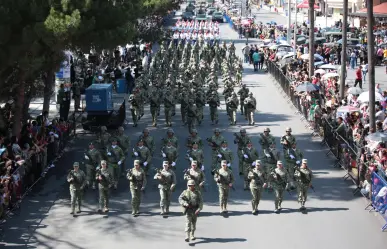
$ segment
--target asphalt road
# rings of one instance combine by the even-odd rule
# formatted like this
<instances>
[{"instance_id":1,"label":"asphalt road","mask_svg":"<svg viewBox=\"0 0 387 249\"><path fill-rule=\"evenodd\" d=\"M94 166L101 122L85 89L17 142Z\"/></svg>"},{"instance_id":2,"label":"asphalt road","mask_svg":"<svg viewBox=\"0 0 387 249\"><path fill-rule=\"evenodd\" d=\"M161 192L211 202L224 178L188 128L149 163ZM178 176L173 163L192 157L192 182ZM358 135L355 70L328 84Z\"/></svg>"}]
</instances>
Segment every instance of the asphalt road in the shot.
<instances>
[{"instance_id":1,"label":"asphalt road","mask_svg":"<svg viewBox=\"0 0 387 249\"><path fill-rule=\"evenodd\" d=\"M8 220L4 228L4 235L0 243L4 243L6 248L77 248L148 248L185 248L191 246L204 249L231 248L310 249L343 248L341 249L384 248L387 242L386 235L379 231L383 223L378 216L363 210L367 202L362 198L352 196L353 183L342 181L345 172L332 168L332 158L326 157L326 149L320 146L320 141L311 138L310 133L280 93L274 81L265 73L254 73L251 66L246 65L243 80L254 94L258 102L258 111L255 115L256 125L252 127L238 114L239 126L229 128L224 105L221 106L220 122L217 126L228 141L231 149L235 151L236 147L233 143L233 133L244 127L252 138L254 146L258 146L257 136L262 132L264 127L269 127L276 138L277 145L287 126L292 127L295 136L316 177L313 182L317 193L310 192L307 204L308 214L299 213L295 193L291 196L286 193L281 214L273 214L274 202L273 194L264 193L259 207L260 215L252 216L250 208L250 193L243 190L243 180L236 175L235 191L230 193L229 217L225 218L219 215L217 188L208 170L206 171L207 183L207 190L204 194L205 205L197 223L196 242L184 243L184 232L185 220L177 201L178 196L186 186L183 180L183 169L187 167L187 163L184 159L185 149L183 144L188 134L187 127L182 126L180 115L174 117L173 128L179 139L180 145L180 155L177 168L178 186L173 195L172 215L168 218L164 218L159 215L159 196L156 183L150 176L141 208L142 214L136 218L132 217L129 204L130 198L128 183L125 179L121 180L118 190L112 192L109 215L97 215L97 192L90 191L86 193L83 211L79 217L74 218L69 214L70 210L68 186L65 182L65 172L71 167L73 160L81 160L85 146L91 138L83 137L75 140L71 149L56 166L43 187L24 201L19 214ZM126 129L133 142L140 134L143 128L150 126L150 115L145 115L136 129L128 125ZM237 34L225 24L221 27L222 38L234 40L239 54L245 41L236 39ZM204 123L198 127L200 136L204 139L212 135L213 127L210 123L208 109L206 109ZM163 124L162 114L159 128L149 128L158 143L157 150L159 152L161 139L166 133L167 128ZM205 147L205 166L209 166L211 160L209 147ZM261 19L275 19L275 14L262 14ZM155 157L153 163L160 166L161 158ZM234 161L234 174L238 164Z\"/></svg>"}]
</instances>

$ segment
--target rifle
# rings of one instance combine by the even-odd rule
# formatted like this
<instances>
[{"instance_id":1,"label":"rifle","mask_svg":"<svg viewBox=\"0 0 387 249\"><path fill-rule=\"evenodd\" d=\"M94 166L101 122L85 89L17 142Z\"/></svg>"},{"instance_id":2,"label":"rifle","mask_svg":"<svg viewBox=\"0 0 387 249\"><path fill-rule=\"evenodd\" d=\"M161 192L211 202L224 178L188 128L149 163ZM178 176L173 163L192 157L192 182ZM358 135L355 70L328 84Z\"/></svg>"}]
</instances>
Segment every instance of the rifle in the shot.
<instances>
[{"instance_id":1,"label":"rifle","mask_svg":"<svg viewBox=\"0 0 387 249\"><path fill-rule=\"evenodd\" d=\"M276 172L275 171L274 169L271 173L271 174L276 181L280 181L278 180L281 179L283 180L281 176ZM287 191L289 195L292 195L289 189L287 188L286 187L287 184L284 180L282 186L286 191Z\"/></svg>"},{"instance_id":2,"label":"rifle","mask_svg":"<svg viewBox=\"0 0 387 249\"><path fill-rule=\"evenodd\" d=\"M234 140L234 144L235 144L239 143L240 139L241 139L239 135L237 133L233 133L233 135L237 138Z\"/></svg>"},{"instance_id":3,"label":"rifle","mask_svg":"<svg viewBox=\"0 0 387 249\"><path fill-rule=\"evenodd\" d=\"M206 141L209 141L207 142L211 143L211 147L214 149L220 148L219 147L219 145L214 142L213 142L211 138L207 138Z\"/></svg>"},{"instance_id":4,"label":"rifle","mask_svg":"<svg viewBox=\"0 0 387 249\"><path fill-rule=\"evenodd\" d=\"M70 177L71 176L73 180L70 182L72 182L77 185L79 184L78 180L77 179L74 175L74 171L72 170L70 170L69 173Z\"/></svg>"},{"instance_id":5,"label":"rifle","mask_svg":"<svg viewBox=\"0 0 387 249\"><path fill-rule=\"evenodd\" d=\"M261 133L260 136L264 141L265 144L270 145L270 144L266 137Z\"/></svg>"},{"instance_id":6,"label":"rifle","mask_svg":"<svg viewBox=\"0 0 387 249\"><path fill-rule=\"evenodd\" d=\"M190 135L187 140L187 144L185 145L189 148L192 148L192 138Z\"/></svg>"},{"instance_id":7,"label":"rifle","mask_svg":"<svg viewBox=\"0 0 387 249\"><path fill-rule=\"evenodd\" d=\"M133 179L129 181L132 181L135 186L140 187L140 190L145 194L145 189L143 190L141 190L142 188L142 183L138 182L136 178L132 176L134 175L133 174L132 169L128 169L130 170L127 170L127 172L129 176L129 178L131 178Z\"/></svg>"},{"instance_id":8,"label":"rifle","mask_svg":"<svg viewBox=\"0 0 387 249\"><path fill-rule=\"evenodd\" d=\"M224 176L220 174L219 173L219 169L213 169L211 172L211 173L214 177L216 175L220 177L221 179L217 181L217 183L221 183L225 181ZM234 185L233 187L232 185L231 189L235 191Z\"/></svg>"},{"instance_id":9,"label":"rifle","mask_svg":"<svg viewBox=\"0 0 387 249\"><path fill-rule=\"evenodd\" d=\"M287 142L286 146L284 143L283 146L283 150L290 149L291 148L291 144L286 137L286 135L282 136L282 138L283 139Z\"/></svg>"},{"instance_id":10,"label":"rifle","mask_svg":"<svg viewBox=\"0 0 387 249\"><path fill-rule=\"evenodd\" d=\"M295 166L294 169L294 170L299 172L300 174L301 182L304 184L308 184L313 191L315 192L315 189L313 185L309 183L311 182L307 180L305 175L304 173L300 171L299 166Z\"/></svg>"},{"instance_id":11,"label":"rifle","mask_svg":"<svg viewBox=\"0 0 387 249\"><path fill-rule=\"evenodd\" d=\"M86 159L88 160L88 164L95 166L97 163L95 163L92 159L92 158L88 152L88 150L85 150L84 154L85 158L86 156L90 159Z\"/></svg>"},{"instance_id":12,"label":"rifle","mask_svg":"<svg viewBox=\"0 0 387 249\"><path fill-rule=\"evenodd\" d=\"M190 209L194 211L194 213L195 213L198 207L197 205L195 206L193 206L187 198L186 196L183 196L182 199L183 200L187 202L188 206L189 207L184 207L183 205L183 211L184 209L183 214L185 215L187 213L188 209Z\"/></svg>"}]
</instances>

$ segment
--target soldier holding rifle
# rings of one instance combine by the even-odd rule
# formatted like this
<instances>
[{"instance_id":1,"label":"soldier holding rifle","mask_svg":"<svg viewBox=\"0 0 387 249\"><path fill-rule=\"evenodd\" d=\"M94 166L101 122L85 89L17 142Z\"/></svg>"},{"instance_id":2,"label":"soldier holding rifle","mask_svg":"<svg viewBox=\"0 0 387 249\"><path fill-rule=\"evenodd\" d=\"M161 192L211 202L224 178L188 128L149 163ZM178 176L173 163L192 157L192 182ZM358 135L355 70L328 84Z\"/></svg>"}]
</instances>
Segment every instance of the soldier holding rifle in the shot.
<instances>
[{"instance_id":1,"label":"soldier holding rifle","mask_svg":"<svg viewBox=\"0 0 387 249\"><path fill-rule=\"evenodd\" d=\"M160 201L161 215L169 214L169 208L171 200L171 195L175 188L176 184L176 176L174 172L174 171L169 168L169 162L164 160L163 165L163 169L157 169L157 173L153 178L159 181L159 185L158 186L160 193Z\"/></svg>"},{"instance_id":2,"label":"soldier holding rifle","mask_svg":"<svg viewBox=\"0 0 387 249\"><path fill-rule=\"evenodd\" d=\"M298 201L301 205L300 209L301 211L306 210L305 205L307 198L307 193L309 188L311 188L314 192L314 188L311 182L312 182L313 175L312 171L308 168L307 163L307 159L302 159L302 163L300 167L296 166L295 167L295 172L294 174L298 189Z\"/></svg>"},{"instance_id":3,"label":"soldier holding rifle","mask_svg":"<svg viewBox=\"0 0 387 249\"><path fill-rule=\"evenodd\" d=\"M218 186L219 194L220 209L220 213L226 213L228 212L227 207L229 194L229 190L230 188L234 189L233 185L234 181L234 177L232 171L227 166L227 162L226 160L222 160L220 169L216 169L212 171L213 176L214 174L214 179Z\"/></svg>"}]
</instances>

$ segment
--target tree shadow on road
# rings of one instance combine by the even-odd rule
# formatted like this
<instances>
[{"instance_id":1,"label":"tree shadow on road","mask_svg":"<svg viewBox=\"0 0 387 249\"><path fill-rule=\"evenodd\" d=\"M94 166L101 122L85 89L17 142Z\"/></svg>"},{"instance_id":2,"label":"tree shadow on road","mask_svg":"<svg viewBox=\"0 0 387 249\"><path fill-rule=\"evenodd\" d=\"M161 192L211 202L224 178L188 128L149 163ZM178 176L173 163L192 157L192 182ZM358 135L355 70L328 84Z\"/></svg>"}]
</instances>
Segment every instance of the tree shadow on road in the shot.
<instances>
[{"instance_id":1,"label":"tree shadow on road","mask_svg":"<svg viewBox=\"0 0 387 249\"><path fill-rule=\"evenodd\" d=\"M196 241L189 243L190 246L194 246L198 244L219 243L224 243L241 242L246 242L247 240L243 238L210 238L202 237L198 237L197 236Z\"/></svg>"}]
</instances>

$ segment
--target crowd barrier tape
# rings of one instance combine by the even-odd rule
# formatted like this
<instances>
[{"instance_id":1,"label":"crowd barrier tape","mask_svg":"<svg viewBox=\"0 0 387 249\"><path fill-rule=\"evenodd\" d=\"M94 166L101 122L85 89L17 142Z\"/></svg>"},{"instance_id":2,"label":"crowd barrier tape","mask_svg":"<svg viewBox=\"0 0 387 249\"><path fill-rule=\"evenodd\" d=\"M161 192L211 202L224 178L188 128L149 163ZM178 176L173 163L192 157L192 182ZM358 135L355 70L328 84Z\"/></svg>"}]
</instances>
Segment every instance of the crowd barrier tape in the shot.
<instances>
[{"instance_id":1,"label":"crowd barrier tape","mask_svg":"<svg viewBox=\"0 0 387 249\"><path fill-rule=\"evenodd\" d=\"M379 213L385 221L386 222L380 230L385 231L387 228L387 212L386 214L387 208L387 182L381 176L374 172L373 172L371 176L371 194L370 192L371 203L367 206L371 206L371 208L368 212L374 211Z\"/></svg>"}]
</instances>

